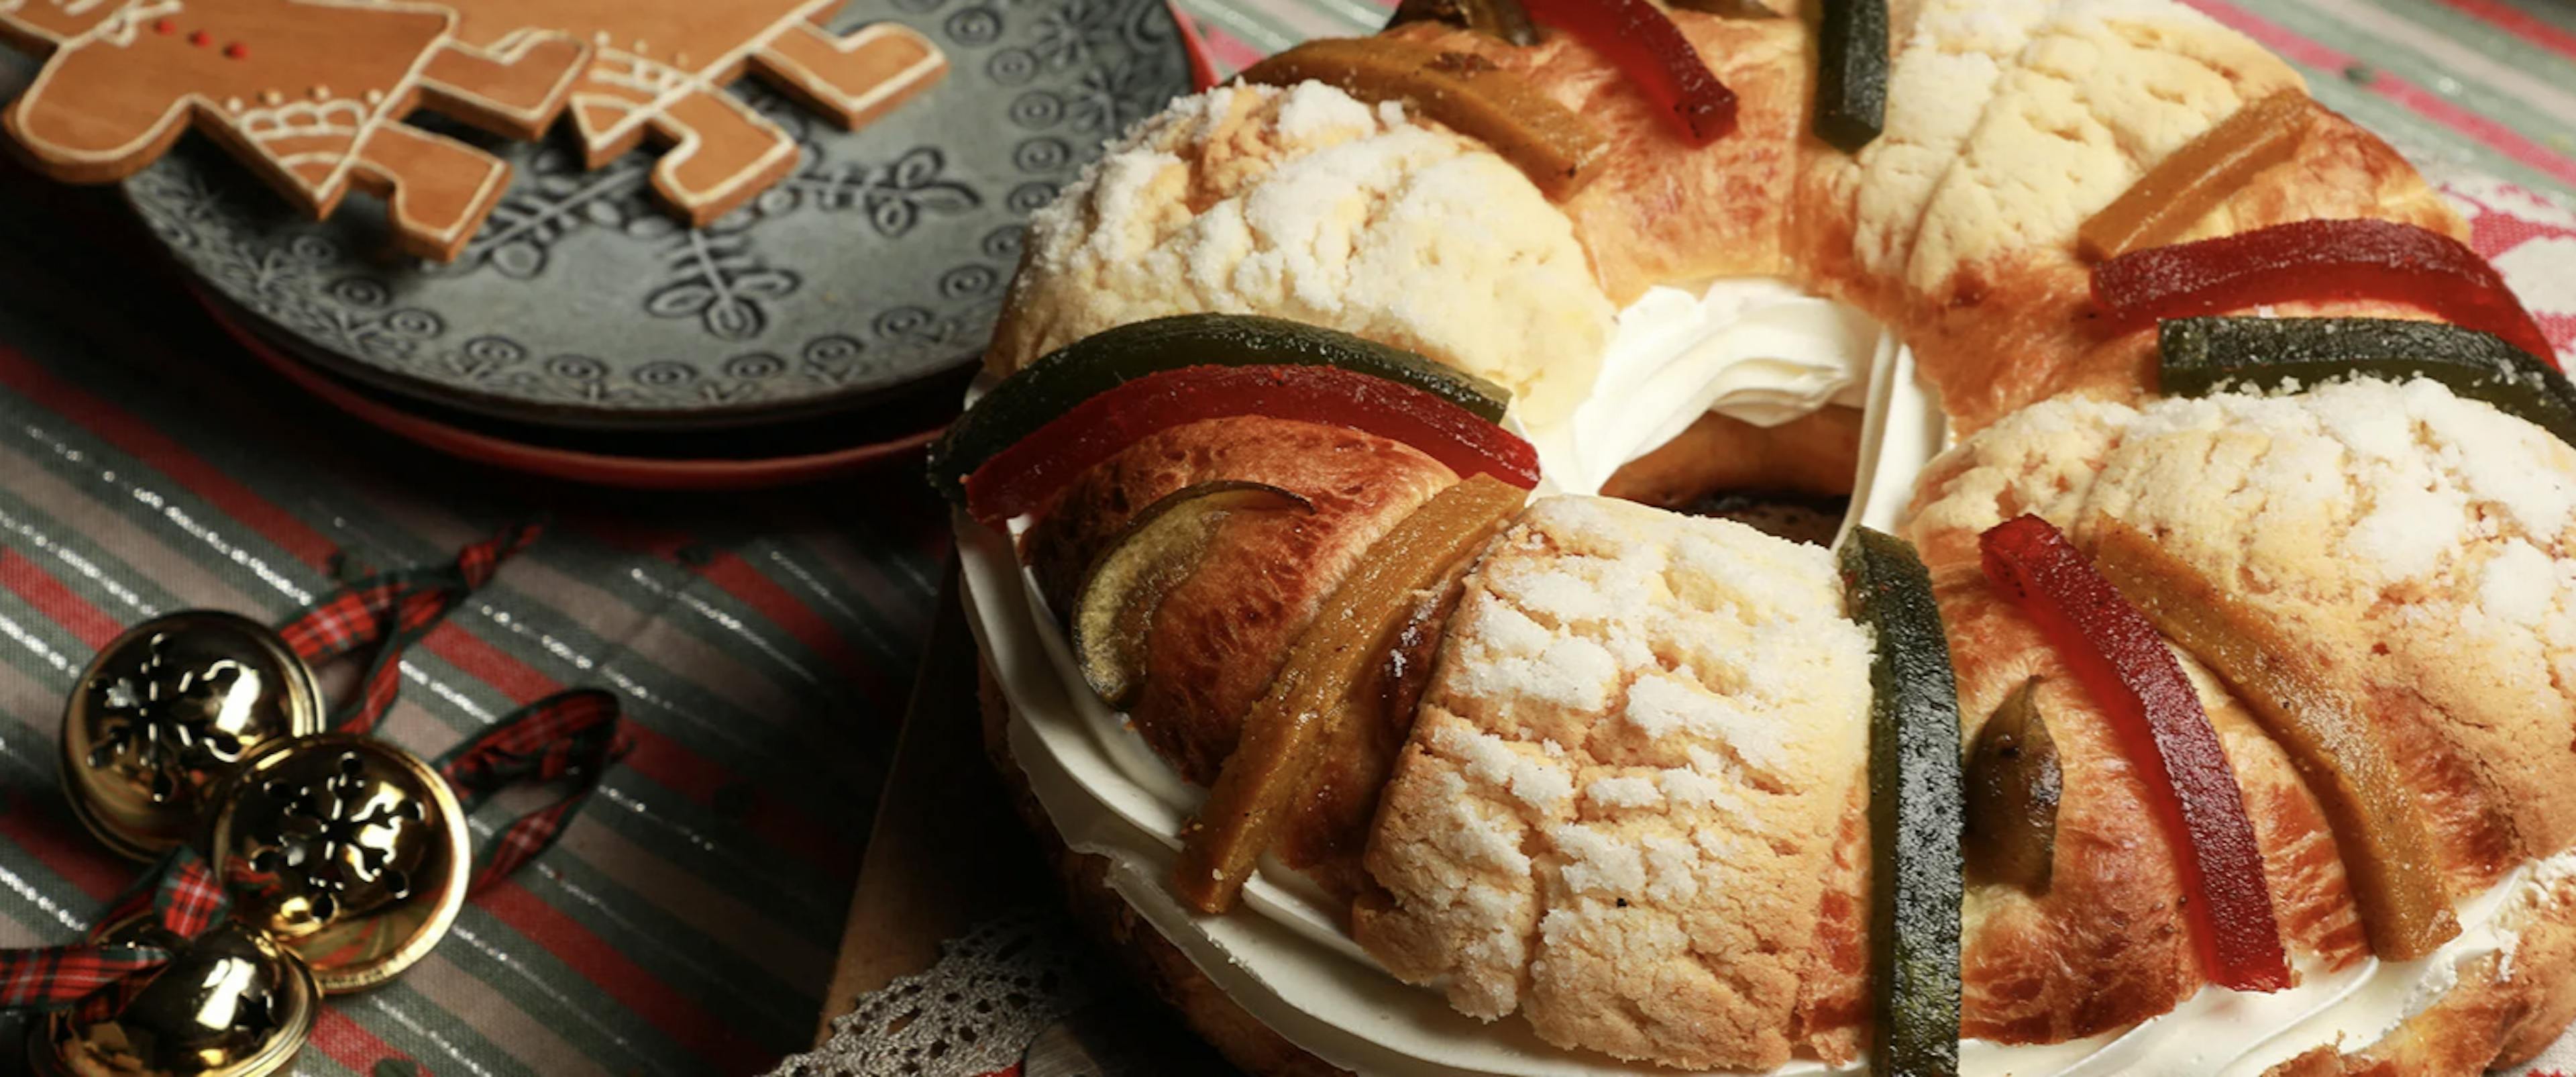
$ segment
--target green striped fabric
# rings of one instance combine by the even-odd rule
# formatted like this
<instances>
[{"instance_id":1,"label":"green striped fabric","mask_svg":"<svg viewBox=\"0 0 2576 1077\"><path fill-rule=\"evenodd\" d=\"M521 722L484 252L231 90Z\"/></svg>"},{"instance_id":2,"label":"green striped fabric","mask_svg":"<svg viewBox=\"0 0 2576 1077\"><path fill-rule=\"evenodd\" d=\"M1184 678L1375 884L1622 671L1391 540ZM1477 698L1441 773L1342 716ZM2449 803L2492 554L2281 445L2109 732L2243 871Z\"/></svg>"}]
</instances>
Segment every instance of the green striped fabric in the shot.
<instances>
[{"instance_id":1,"label":"green striped fabric","mask_svg":"<svg viewBox=\"0 0 2576 1077\"><path fill-rule=\"evenodd\" d=\"M138 868L107 855L68 813L53 777L56 724L79 667L121 627L170 609L219 606L277 621L335 587L334 557L354 566L433 564L509 520L549 515L554 528L405 658L403 695L382 732L430 756L523 702L570 684L598 684L622 695L639 744L554 850L469 907L440 951L395 986L334 1003L297 1073L375 1075L386 1058L445 1074L741 1074L808 1044L942 557L945 515L908 465L819 494L675 499L576 491L510 479L398 446L314 408L289 387L229 360L230 347L173 281L134 274L140 250L96 246L46 267L0 262L0 528L0 946L68 940ZM0 221L0 240L17 249L82 249L69 222L122 228L99 198L18 182ZM505 815L498 806L476 821L478 841Z\"/></svg>"}]
</instances>

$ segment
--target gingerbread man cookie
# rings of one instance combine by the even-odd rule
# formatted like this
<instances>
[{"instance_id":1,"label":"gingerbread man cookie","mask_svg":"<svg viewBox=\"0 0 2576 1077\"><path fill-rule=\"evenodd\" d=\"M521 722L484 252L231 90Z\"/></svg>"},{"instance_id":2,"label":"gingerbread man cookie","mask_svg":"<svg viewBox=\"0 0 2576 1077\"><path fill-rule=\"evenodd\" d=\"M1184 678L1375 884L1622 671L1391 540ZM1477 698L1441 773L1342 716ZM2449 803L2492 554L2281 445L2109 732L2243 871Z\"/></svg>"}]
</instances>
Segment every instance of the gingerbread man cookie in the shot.
<instances>
[{"instance_id":1,"label":"gingerbread man cookie","mask_svg":"<svg viewBox=\"0 0 2576 1077\"><path fill-rule=\"evenodd\" d=\"M649 135L668 146L652 177L657 194L698 225L708 224L773 184L793 168L799 151L790 136L724 87L749 71L848 127L864 124L927 89L947 72L947 60L927 37L894 23L878 23L838 37L818 25L841 0L451 0L462 17L458 39L490 48L507 48L535 31L569 32L593 47L593 57L572 96L571 113L592 168L636 147Z\"/></svg>"},{"instance_id":2,"label":"gingerbread man cookie","mask_svg":"<svg viewBox=\"0 0 2576 1077\"><path fill-rule=\"evenodd\" d=\"M424 257L452 259L483 221L507 183L508 165L469 146L398 122L420 105L505 135L533 138L559 114L591 57L583 41L563 34L520 34L503 48L474 48L455 39L457 15L446 7L381 0L0 0L0 38L51 57L1 122L39 168L64 181L105 183L131 174L155 161L191 124L221 142L280 191L316 216L328 215L353 186L383 196L400 246Z\"/></svg>"}]
</instances>

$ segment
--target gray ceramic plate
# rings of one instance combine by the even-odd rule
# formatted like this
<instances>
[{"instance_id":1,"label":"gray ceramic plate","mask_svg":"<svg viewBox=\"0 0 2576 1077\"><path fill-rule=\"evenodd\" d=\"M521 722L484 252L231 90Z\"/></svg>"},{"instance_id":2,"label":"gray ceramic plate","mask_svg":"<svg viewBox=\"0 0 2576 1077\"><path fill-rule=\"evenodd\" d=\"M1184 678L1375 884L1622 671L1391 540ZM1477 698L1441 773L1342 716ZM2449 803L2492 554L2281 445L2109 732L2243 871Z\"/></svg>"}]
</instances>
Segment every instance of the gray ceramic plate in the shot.
<instances>
[{"instance_id":1,"label":"gray ceramic plate","mask_svg":"<svg viewBox=\"0 0 2576 1077\"><path fill-rule=\"evenodd\" d=\"M471 140L509 159L516 170L509 192L458 261L442 266L393 253L376 202L353 195L329 222L307 221L203 139L194 138L125 184L128 198L181 264L234 304L282 329L337 372L400 394L496 417L564 426L637 429L736 425L839 409L973 359L985 341L1019 251L1022 220L1079 172L1106 138L1190 88L1187 52L1163 0L854 0L832 24L840 30L890 18L928 34L947 54L952 70L937 87L856 132L845 131L748 79L734 89L796 137L804 153L794 173L742 209L704 229L689 230L654 200L646 179L656 155L651 146L589 172L565 143L512 143L464 133L424 113L413 121Z\"/></svg>"}]
</instances>

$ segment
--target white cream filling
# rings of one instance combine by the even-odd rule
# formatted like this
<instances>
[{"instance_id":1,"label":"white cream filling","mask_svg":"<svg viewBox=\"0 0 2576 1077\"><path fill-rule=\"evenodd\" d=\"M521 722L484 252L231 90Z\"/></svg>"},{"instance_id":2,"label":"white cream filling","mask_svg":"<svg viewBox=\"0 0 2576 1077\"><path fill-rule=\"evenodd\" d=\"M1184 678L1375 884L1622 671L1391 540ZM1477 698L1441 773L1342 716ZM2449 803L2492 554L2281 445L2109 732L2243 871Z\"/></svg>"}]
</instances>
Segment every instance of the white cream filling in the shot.
<instances>
[{"instance_id":1,"label":"white cream filling","mask_svg":"<svg viewBox=\"0 0 2576 1077\"><path fill-rule=\"evenodd\" d=\"M1197 916L1172 899L1168 885L1182 826L1203 799L1085 686L1066 641L1013 554L1012 539L960 516L956 520L969 621L1010 708L1009 743L1039 801L1071 849L1111 859L1110 884L1238 1005L1300 1047L1341 1068L1379 1077L1667 1077L1680 1071L1549 1046L1516 1019L1487 1024L1455 1012L1437 993L1399 983L1344 933L1341 912L1301 875L1268 862L1246 888L1244 910L1228 916ZM1861 464L1847 521L1891 530L1922 469L1948 442L1940 406L1915 380L1912 356L1864 314L1760 280L1719 282L1699 294L1659 288L1624 313L1598 387L1569 422L1533 433L1553 487L1586 492L1711 408L1768 426L1866 390ZM2460 963L2500 951L2509 963L2522 917L2576 868L2574 852L2524 868L2462 909L2463 934L2432 955L2406 964L2366 960L2336 973L2303 960L2298 987L2265 996L2205 988L2172 1012L2116 1033L2060 1045L1962 1044L1963 1074L2019 1076L2253 1074L2324 1042L2358 1049L2421 1010L2455 982ZM1785 1075L1864 1071L1802 1059L1774 1072Z\"/></svg>"},{"instance_id":2,"label":"white cream filling","mask_svg":"<svg viewBox=\"0 0 2576 1077\"><path fill-rule=\"evenodd\" d=\"M1245 911L1214 917L1193 914L1172 898L1167 881L1176 857L1178 827L1202 795L1175 775L1079 681L1053 625L1038 612L1006 538L961 516L957 523L970 622L1011 709L1009 743L1039 801L1071 849L1110 858L1112 886L1237 1004L1305 1050L1354 1073L1392 1077L1669 1077L1679 1071L1558 1048L1540 1041L1520 1020L1483 1023L1452 1010L1436 992L1401 984L1357 947L1340 928L1340 914L1296 874L1268 864L1247 889ZM2547 900L2548 888L2576 873L2576 851L2522 869L2460 910L2464 932L2430 957L2400 964L2367 960L2335 973L2303 960L2299 986L2266 996L2206 988L2173 1011L2118 1033L2051 1046L1964 1042L1961 1071L1973 1077L2253 1074L2319 1044L2366 1045L2421 1010L2455 982L2459 964L2489 953L2512 954L2524 916ZM1774 1071L1780 1075L1862 1072L1863 1062L1838 1069L1804 1059Z\"/></svg>"},{"instance_id":3,"label":"white cream filling","mask_svg":"<svg viewBox=\"0 0 2576 1077\"><path fill-rule=\"evenodd\" d=\"M1806 294L1787 282L1769 278L1722 279L1698 288L1655 286L1620 313L1593 388L1567 419L1524 431L1539 451L1544 472L1554 491L1595 494L1618 468L1678 436L1701 415L1712 410L1765 428L1785 423L1831 403L1859 406L1873 362L1896 348L1892 335L1859 309Z\"/></svg>"}]
</instances>

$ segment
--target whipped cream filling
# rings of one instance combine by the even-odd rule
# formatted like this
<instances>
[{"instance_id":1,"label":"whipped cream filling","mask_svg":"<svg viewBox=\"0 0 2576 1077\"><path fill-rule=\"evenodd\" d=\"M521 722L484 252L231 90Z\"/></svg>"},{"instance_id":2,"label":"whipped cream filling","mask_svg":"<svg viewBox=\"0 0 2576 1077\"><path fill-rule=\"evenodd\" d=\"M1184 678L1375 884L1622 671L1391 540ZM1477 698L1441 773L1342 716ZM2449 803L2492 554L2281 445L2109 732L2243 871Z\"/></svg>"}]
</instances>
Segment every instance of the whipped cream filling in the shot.
<instances>
[{"instance_id":1,"label":"whipped cream filling","mask_svg":"<svg viewBox=\"0 0 2576 1077\"><path fill-rule=\"evenodd\" d=\"M1671 1077L1681 1071L1548 1045L1516 1018L1488 1024L1452 1010L1438 993L1398 982L1346 934L1343 911L1300 874L1266 861L1234 915L1198 916L1173 900L1166 881L1176 859L1181 828L1205 797L1151 751L1120 715L1087 690L1066 640L1012 551L1028 520L1015 521L1009 537L956 517L969 622L1010 708L1009 744L1035 795L1071 849L1110 859L1109 884L1237 1005L1308 1052L1344 1070L1381 1077ZM1835 401L1865 405L1859 472L1845 524L1893 530L1921 471L1949 442L1943 411L1916 379L1912 354L1862 313L1762 279L1655 291L1627 310L1594 393L1569 421L1531 432L1552 487L1590 493L1619 466L1665 442L1708 409L1771 426ZM1962 1072L1973 1077L2254 1074L2320 1044L2364 1047L2441 997L2466 963L2494 953L2510 963L2522 921L2576 871L2576 851L2521 868L2461 909L2462 935L2417 962L2362 961L2338 971L2301 957L2297 987L2264 996L2205 987L2171 1012L2104 1036L2044 1046L1963 1041ZM1780 1076L1866 1071L1865 1058L1838 1069L1809 1058L1773 1071Z\"/></svg>"},{"instance_id":2,"label":"whipped cream filling","mask_svg":"<svg viewBox=\"0 0 2576 1077\"><path fill-rule=\"evenodd\" d=\"M1618 468L1673 439L1711 410L1761 427L1777 426L1830 404L1861 405L1870 371L1899 349L1894 336L1857 308L1807 294L1784 280L1736 277L1691 288L1656 286L1620 312L1592 389L1566 419L1522 430L1538 449L1544 474L1556 492L1595 494Z\"/></svg>"},{"instance_id":3,"label":"whipped cream filling","mask_svg":"<svg viewBox=\"0 0 2576 1077\"><path fill-rule=\"evenodd\" d=\"M1225 916L1197 916L1173 900L1166 881L1176 859L1179 827L1203 794L1179 780L1115 714L1089 693L1002 534L957 519L969 621L1010 707L1009 743L1037 798L1071 849L1112 860L1111 886L1236 1004L1307 1051L1338 1067L1377 1077L1670 1077L1681 1071L1555 1047L1514 1018L1488 1024L1454 1011L1437 992L1401 984L1354 944L1341 927L1341 914L1297 874L1268 863L1247 888L1244 910ZM2044 1046L1963 1041L1962 1072L1973 1077L2254 1074L2322 1043L2361 1048L2421 1011L2455 983L2462 965L2492 953L2510 962L2523 922L2576 872L2576 851L2520 868L2460 909L2462 935L2424 959L2399 963L2366 959L2338 972L2301 958L2297 987L2264 996L2205 987L2173 1011L2105 1036ZM1840 1068L1801 1059L1773 1072L1781 1076L1865 1072L1865 1059Z\"/></svg>"}]
</instances>

